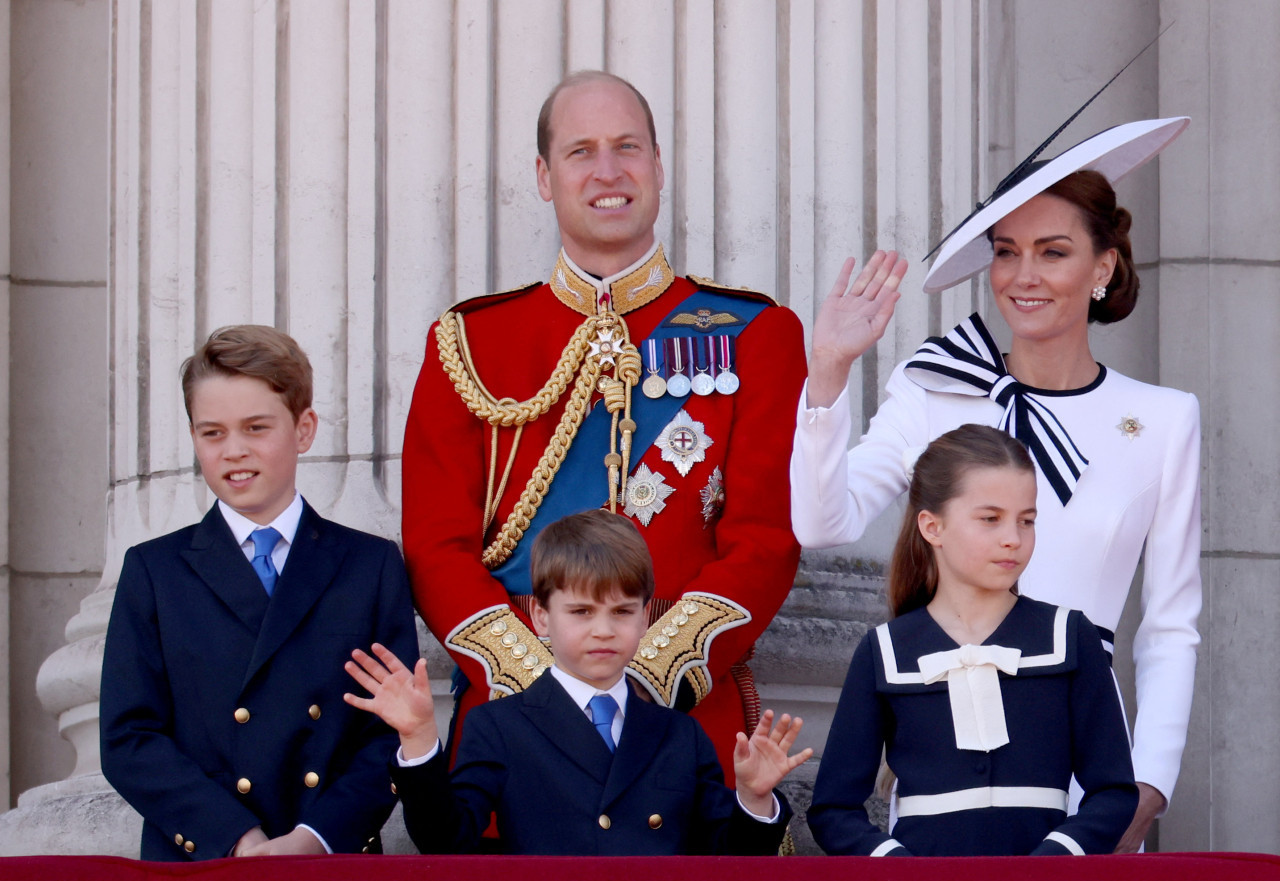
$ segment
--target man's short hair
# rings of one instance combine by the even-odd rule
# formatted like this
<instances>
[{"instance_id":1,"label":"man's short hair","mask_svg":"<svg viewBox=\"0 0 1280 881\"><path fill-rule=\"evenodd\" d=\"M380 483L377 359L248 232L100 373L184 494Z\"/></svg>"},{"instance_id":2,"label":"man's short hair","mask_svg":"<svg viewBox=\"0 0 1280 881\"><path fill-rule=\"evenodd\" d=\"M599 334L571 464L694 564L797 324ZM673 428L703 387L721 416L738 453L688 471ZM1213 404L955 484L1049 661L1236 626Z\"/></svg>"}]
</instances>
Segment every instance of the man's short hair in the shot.
<instances>
[{"instance_id":1,"label":"man's short hair","mask_svg":"<svg viewBox=\"0 0 1280 881\"><path fill-rule=\"evenodd\" d=\"M554 87L542 105L537 120L537 150L545 162L549 160L548 152L552 135L550 128L550 119L556 98L565 89L593 82L611 82L625 86L636 98L645 116L652 145L657 146L656 131L653 115L648 102L635 86L622 77L600 70L581 70L569 74Z\"/></svg>"},{"instance_id":2,"label":"man's short hair","mask_svg":"<svg viewBox=\"0 0 1280 881\"><path fill-rule=\"evenodd\" d=\"M586 593L599 603L616 590L629 598L638 598L647 603L654 593L653 565L646 543L636 527L628 518L602 509L594 509L560 518L542 530L534 542L531 557L532 593L537 603L546 609L552 592L572 588Z\"/></svg>"},{"instance_id":3,"label":"man's short hair","mask_svg":"<svg viewBox=\"0 0 1280 881\"><path fill-rule=\"evenodd\" d=\"M188 420L192 421L192 404L195 387L203 379L215 376L231 377L244 376L264 381L274 392L280 395L295 421L312 405L313 374L309 359L297 343L288 335L272 327L261 325L236 325L217 329L195 353L184 361L181 367L181 381Z\"/></svg>"}]
</instances>

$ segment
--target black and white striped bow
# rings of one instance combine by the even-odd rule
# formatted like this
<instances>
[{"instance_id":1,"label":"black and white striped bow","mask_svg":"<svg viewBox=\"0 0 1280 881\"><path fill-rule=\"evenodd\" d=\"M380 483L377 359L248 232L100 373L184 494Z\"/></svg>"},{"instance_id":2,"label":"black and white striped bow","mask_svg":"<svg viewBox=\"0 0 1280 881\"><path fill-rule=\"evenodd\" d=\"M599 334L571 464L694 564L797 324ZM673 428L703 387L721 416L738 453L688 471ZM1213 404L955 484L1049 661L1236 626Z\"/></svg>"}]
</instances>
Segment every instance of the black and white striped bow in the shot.
<instances>
[{"instance_id":1,"label":"black and white striped bow","mask_svg":"<svg viewBox=\"0 0 1280 881\"><path fill-rule=\"evenodd\" d=\"M998 427L1025 443L1039 467L1065 507L1088 463L1056 416L1023 385L1008 373L998 346L976 312L943 337L929 337L907 364L904 372L911 380L925 389L939 392L986 396L1004 408Z\"/></svg>"}]
</instances>

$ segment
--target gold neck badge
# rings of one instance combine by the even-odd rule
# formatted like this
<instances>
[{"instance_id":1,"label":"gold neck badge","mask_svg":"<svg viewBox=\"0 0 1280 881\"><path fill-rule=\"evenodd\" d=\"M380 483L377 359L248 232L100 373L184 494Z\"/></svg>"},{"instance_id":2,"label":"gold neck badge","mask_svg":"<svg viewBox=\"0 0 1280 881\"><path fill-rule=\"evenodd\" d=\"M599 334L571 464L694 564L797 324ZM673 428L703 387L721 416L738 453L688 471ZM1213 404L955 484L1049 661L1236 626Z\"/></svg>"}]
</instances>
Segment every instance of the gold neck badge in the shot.
<instances>
[{"instance_id":1,"label":"gold neck badge","mask_svg":"<svg viewBox=\"0 0 1280 881\"><path fill-rule=\"evenodd\" d=\"M598 280L581 270L561 251L552 273L550 285L555 296L568 307L585 315L592 315L611 310L620 315L630 312L654 300L669 288L675 277L667 261L661 244L656 244L654 250L638 263L614 276Z\"/></svg>"}]
</instances>

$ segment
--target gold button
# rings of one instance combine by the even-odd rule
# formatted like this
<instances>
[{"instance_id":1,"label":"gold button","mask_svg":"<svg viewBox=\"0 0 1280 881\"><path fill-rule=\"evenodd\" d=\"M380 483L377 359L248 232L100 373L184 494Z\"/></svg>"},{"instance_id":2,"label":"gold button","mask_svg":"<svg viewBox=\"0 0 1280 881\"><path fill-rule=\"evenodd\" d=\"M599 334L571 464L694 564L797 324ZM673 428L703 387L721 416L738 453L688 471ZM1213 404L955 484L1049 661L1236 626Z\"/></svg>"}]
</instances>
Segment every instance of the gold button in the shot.
<instances>
[{"instance_id":1,"label":"gold button","mask_svg":"<svg viewBox=\"0 0 1280 881\"><path fill-rule=\"evenodd\" d=\"M398 790L395 783L393 782L390 787L391 791L394 795L398 795Z\"/></svg>"},{"instance_id":2,"label":"gold button","mask_svg":"<svg viewBox=\"0 0 1280 881\"><path fill-rule=\"evenodd\" d=\"M648 822L649 827L654 830L661 828L663 820L660 814L654 814L649 817Z\"/></svg>"},{"instance_id":3,"label":"gold button","mask_svg":"<svg viewBox=\"0 0 1280 881\"><path fill-rule=\"evenodd\" d=\"M179 846L183 845L184 839L182 835L179 833L174 835L174 840L175 844Z\"/></svg>"},{"instance_id":4,"label":"gold button","mask_svg":"<svg viewBox=\"0 0 1280 881\"><path fill-rule=\"evenodd\" d=\"M184 850L188 853L193 853L196 848L194 841L187 840L184 845Z\"/></svg>"},{"instance_id":5,"label":"gold button","mask_svg":"<svg viewBox=\"0 0 1280 881\"><path fill-rule=\"evenodd\" d=\"M602 814L598 819L599 826L604 830L610 829L611 825L611 820L608 815Z\"/></svg>"},{"instance_id":6,"label":"gold button","mask_svg":"<svg viewBox=\"0 0 1280 881\"><path fill-rule=\"evenodd\" d=\"M364 854L368 854L369 850L369 848L366 844L366 846L362 848L361 853Z\"/></svg>"},{"instance_id":7,"label":"gold button","mask_svg":"<svg viewBox=\"0 0 1280 881\"><path fill-rule=\"evenodd\" d=\"M304 778L305 785L309 788L314 788L318 785L320 780L319 776L315 771L307 772Z\"/></svg>"},{"instance_id":8,"label":"gold button","mask_svg":"<svg viewBox=\"0 0 1280 881\"><path fill-rule=\"evenodd\" d=\"M236 709L234 713L234 717L237 722L243 724L250 720L250 712L245 708L241 707Z\"/></svg>"},{"instance_id":9,"label":"gold button","mask_svg":"<svg viewBox=\"0 0 1280 881\"><path fill-rule=\"evenodd\" d=\"M321 708L317 705L314 704L309 707L308 712L309 715L312 720L318 720L321 716Z\"/></svg>"},{"instance_id":10,"label":"gold button","mask_svg":"<svg viewBox=\"0 0 1280 881\"><path fill-rule=\"evenodd\" d=\"M240 778L236 784L238 792L242 794L248 794L250 791L252 786L251 781L247 778Z\"/></svg>"}]
</instances>

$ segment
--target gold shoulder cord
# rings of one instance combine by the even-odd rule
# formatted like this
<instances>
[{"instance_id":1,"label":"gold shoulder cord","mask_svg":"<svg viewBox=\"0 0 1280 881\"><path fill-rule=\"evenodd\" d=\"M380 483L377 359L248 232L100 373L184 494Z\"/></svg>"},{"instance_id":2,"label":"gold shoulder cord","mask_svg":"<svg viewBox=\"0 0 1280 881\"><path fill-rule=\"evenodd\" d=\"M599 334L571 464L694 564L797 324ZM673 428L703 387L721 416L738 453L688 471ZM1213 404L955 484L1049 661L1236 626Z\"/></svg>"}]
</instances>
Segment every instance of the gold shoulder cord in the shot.
<instances>
[{"instance_id":1,"label":"gold shoulder cord","mask_svg":"<svg viewBox=\"0 0 1280 881\"><path fill-rule=\"evenodd\" d=\"M482 535L487 532L508 481L525 424L547 413L577 376L559 424L520 497L494 541L482 552L482 563L493 570L509 558L538 510L587 412L593 391L599 388L612 418L611 445L604 462L609 472L610 509L615 511L620 486L624 493L634 423L630 418L631 390L642 374L642 362L637 348L631 343L626 322L612 311L587 317L569 340L551 377L535 395L522 403L510 398L495 398L482 383L472 360L462 315L447 311L436 327L439 358L460 397L472 413L492 426L492 438ZM516 432L504 471L495 493L498 431L503 427L514 427ZM612 368L613 376L602 375L607 365Z\"/></svg>"}]
</instances>

